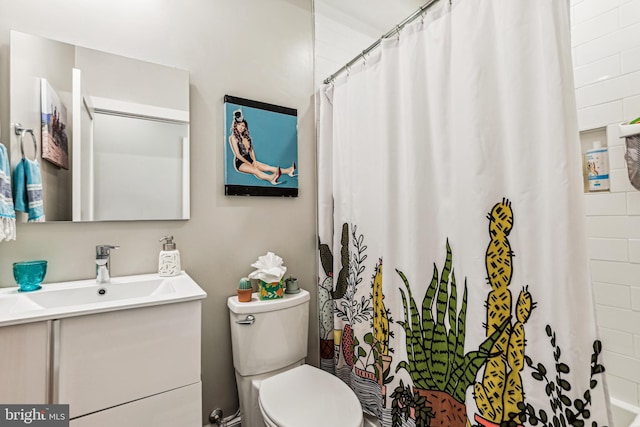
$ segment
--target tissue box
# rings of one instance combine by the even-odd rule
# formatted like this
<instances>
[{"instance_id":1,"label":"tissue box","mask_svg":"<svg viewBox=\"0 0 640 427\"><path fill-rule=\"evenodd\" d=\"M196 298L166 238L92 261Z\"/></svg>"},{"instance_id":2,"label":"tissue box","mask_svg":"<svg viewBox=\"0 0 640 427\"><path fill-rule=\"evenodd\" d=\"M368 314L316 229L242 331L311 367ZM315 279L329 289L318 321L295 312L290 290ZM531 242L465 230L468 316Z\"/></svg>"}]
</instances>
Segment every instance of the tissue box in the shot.
<instances>
[{"instance_id":1,"label":"tissue box","mask_svg":"<svg viewBox=\"0 0 640 427\"><path fill-rule=\"evenodd\" d=\"M271 300L276 299L283 298L284 294L284 290L285 286L283 280L281 280L278 282L268 283L260 280L259 292L259 296L260 300Z\"/></svg>"}]
</instances>

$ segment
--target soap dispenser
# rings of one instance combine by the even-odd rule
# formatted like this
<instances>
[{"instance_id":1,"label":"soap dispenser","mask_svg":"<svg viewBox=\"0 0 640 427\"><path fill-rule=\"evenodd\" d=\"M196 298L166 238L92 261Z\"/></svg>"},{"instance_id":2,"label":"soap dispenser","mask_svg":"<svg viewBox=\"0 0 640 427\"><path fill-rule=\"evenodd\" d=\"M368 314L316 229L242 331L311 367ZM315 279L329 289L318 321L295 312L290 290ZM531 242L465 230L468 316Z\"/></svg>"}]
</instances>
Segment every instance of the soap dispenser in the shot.
<instances>
[{"instance_id":1,"label":"soap dispenser","mask_svg":"<svg viewBox=\"0 0 640 427\"><path fill-rule=\"evenodd\" d=\"M181 273L180 252L176 249L176 245L173 241L173 236L165 236L159 240L163 245L162 249L159 255L159 265L158 270L159 276L175 276Z\"/></svg>"}]
</instances>

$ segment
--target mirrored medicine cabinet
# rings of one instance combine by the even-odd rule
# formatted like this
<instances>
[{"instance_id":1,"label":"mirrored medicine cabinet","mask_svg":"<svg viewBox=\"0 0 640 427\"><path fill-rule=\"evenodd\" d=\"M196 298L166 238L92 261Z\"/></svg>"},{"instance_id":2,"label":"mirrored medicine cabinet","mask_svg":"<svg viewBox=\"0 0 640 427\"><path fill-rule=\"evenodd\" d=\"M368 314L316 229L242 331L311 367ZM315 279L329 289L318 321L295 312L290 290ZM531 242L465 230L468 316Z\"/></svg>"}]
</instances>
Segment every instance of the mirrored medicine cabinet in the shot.
<instances>
[{"instance_id":1,"label":"mirrored medicine cabinet","mask_svg":"<svg viewBox=\"0 0 640 427\"><path fill-rule=\"evenodd\" d=\"M9 148L12 170L24 156L39 161L42 176L45 221L185 220L189 218L189 75L187 71L78 46L12 30L10 46L10 132L5 132L3 137ZM64 147L51 138L51 120L56 120L58 132L64 131ZM17 123L24 129L33 129L35 144L30 133L14 132ZM52 147L63 161L49 154ZM18 221L26 221L26 216L20 213ZM58 146L49 146L54 141Z\"/></svg>"}]
</instances>

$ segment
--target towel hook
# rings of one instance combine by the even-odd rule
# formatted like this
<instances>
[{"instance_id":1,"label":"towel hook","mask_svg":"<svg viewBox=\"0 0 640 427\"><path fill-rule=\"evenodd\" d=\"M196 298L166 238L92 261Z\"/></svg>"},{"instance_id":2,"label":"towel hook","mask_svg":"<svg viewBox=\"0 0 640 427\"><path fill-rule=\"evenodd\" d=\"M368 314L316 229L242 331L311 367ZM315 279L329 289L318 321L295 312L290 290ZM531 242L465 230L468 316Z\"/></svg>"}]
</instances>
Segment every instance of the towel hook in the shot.
<instances>
[{"instance_id":1,"label":"towel hook","mask_svg":"<svg viewBox=\"0 0 640 427\"><path fill-rule=\"evenodd\" d=\"M33 129L21 127L23 126L19 123L15 123L15 134L20 136L20 146L22 157L25 158L24 143L24 137L26 133L30 133L33 141L34 147L34 161L37 161L37 143L35 135Z\"/></svg>"}]
</instances>

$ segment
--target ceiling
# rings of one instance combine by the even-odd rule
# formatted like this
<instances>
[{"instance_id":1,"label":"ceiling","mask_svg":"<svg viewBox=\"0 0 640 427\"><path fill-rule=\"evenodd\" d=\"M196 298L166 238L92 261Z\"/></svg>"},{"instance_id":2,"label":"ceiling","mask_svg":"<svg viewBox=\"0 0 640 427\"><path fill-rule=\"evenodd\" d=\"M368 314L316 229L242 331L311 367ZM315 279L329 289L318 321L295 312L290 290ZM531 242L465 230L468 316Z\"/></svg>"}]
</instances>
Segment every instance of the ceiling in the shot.
<instances>
[{"instance_id":1,"label":"ceiling","mask_svg":"<svg viewBox=\"0 0 640 427\"><path fill-rule=\"evenodd\" d=\"M349 16L356 18L365 23L375 28L382 34L390 30L426 3L426 0L315 0L316 3L323 3Z\"/></svg>"}]
</instances>

